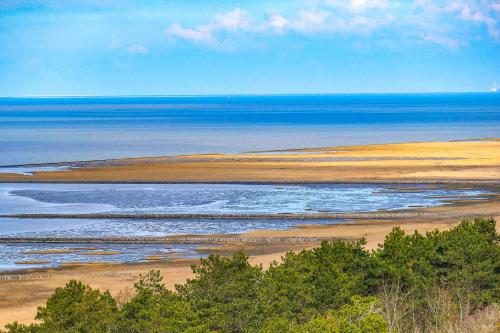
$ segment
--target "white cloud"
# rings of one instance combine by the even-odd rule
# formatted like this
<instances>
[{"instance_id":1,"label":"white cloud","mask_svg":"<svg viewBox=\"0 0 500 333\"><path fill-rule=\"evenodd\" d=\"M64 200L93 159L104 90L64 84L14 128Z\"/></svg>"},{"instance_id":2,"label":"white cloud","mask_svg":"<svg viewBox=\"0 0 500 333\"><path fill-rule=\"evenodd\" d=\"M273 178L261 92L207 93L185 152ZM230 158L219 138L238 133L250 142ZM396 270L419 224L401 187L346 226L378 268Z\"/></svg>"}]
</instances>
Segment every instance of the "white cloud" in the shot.
<instances>
[{"instance_id":1,"label":"white cloud","mask_svg":"<svg viewBox=\"0 0 500 333\"><path fill-rule=\"evenodd\" d=\"M388 8L390 4L388 0L351 0L350 2L350 6L351 10L358 12L363 12L369 10L376 9L380 9L382 10Z\"/></svg>"},{"instance_id":2,"label":"white cloud","mask_svg":"<svg viewBox=\"0 0 500 333\"><path fill-rule=\"evenodd\" d=\"M238 8L234 9L235 10L220 14L216 14L211 23L194 28L185 28L177 23L173 23L166 31L167 36L186 40L191 42L216 45L219 41L216 36L218 32L226 31L227 32L249 32L255 30L251 25L248 13Z\"/></svg>"},{"instance_id":3,"label":"white cloud","mask_svg":"<svg viewBox=\"0 0 500 333\"><path fill-rule=\"evenodd\" d=\"M395 7L399 6L399 1L389 0L324 0L326 1L321 1L317 4L326 8L331 7L353 12L363 12L375 10L385 10L391 7Z\"/></svg>"},{"instance_id":4,"label":"white cloud","mask_svg":"<svg viewBox=\"0 0 500 333\"><path fill-rule=\"evenodd\" d=\"M216 14L214 22L212 25L214 30L219 29L230 31L243 30L250 30L250 22L248 13L238 8L237 8L229 12L222 14Z\"/></svg>"},{"instance_id":5,"label":"white cloud","mask_svg":"<svg viewBox=\"0 0 500 333\"><path fill-rule=\"evenodd\" d=\"M194 29L184 28L175 22L171 27L167 29L166 34L169 36L175 37L183 39L194 42L199 42L203 43L210 44L214 43L214 39L212 35L212 30L206 26Z\"/></svg>"},{"instance_id":6,"label":"white cloud","mask_svg":"<svg viewBox=\"0 0 500 333\"><path fill-rule=\"evenodd\" d=\"M144 45L140 44L133 44L127 48L128 52L129 52L132 54L147 54L148 52L148 50Z\"/></svg>"},{"instance_id":7,"label":"white cloud","mask_svg":"<svg viewBox=\"0 0 500 333\"><path fill-rule=\"evenodd\" d=\"M269 17L269 25L273 28L277 30L281 30L287 26L288 22L282 15L276 14L274 14Z\"/></svg>"},{"instance_id":8,"label":"white cloud","mask_svg":"<svg viewBox=\"0 0 500 333\"><path fill-rule=\"evenodd\" d=\"M419 36L419 40L440 45L447 48L455 48L482 34L477 30L484 26L491 36L498 38L499 31L497 10L500 10L499 0L416 0L409 2L398 0L309 0L301 3L295 12L286 11L286 15L275 11L263 18L258 12L253 15L239 8L223 13L216 14L205 24L192 27L183 26L175 22L165 31L168 37L218 47L236 43L247 35L279 33L283 35L289 32L309 36L317 34L326 35L371 35L378 32L385 32L389 35L405 38L409 36Z\"/></svg>"},{"instance_id":9,"label":"white cloud","mask_svg":"<svg viewBox=\"0 0 500 333\"><path fill-rule=\"evenodd\" d=\"M384 14L372 16L362 13L357 13L354 15L346 15L342 13L337 13L330 11L323 11L303 11L299 13L295 20L291 21L289 25L291 30L304 34L312 34L317 32L334 34L336 33L367 34L383 28L389 25L393 20L392 15Z\"/></svg>"}]
</instances>

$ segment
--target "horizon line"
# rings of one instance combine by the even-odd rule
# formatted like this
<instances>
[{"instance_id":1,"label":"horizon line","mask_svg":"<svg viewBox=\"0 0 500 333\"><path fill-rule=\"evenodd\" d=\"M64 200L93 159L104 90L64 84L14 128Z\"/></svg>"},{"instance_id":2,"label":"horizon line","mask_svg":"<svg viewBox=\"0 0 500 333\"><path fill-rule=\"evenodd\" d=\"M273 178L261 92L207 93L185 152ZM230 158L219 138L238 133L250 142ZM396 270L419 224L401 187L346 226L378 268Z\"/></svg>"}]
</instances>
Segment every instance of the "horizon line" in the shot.
<instances>
[{"instance_id":1,"label":"horizon line","mask_svg":"<svg viewBox=\"0 0 500 333\"><path fill-rule=\"evenodd\" d=\"M309 96L332 95L425 95L448 94L495 94L495 92L489 91L484 91L446 91L424 92L341 92L319 93L241 93L219 94L138 94L95 95L89 94L90 95L80 94L66 94L31 95L7 96L9 95L0 96L0 98L90 98L94 97L101 98L137 97L168 97L172 98L181 97L222 97L245 96L264 96Z\"/></svg>"}]
</instances>

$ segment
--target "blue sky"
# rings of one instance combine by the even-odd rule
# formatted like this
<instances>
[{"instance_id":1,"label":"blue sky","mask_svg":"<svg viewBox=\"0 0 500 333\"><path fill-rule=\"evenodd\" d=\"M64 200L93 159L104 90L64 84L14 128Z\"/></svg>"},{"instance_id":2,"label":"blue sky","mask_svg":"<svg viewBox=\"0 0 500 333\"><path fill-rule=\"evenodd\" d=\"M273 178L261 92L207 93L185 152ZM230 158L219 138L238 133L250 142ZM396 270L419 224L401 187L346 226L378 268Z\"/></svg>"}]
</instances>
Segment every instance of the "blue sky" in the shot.
<instances>
[{"instance_id":1,"label":"blue sky","mask_svg":"<svg viewBox=\"0 0 500 333\"><path fill-rule=\"evenodd\" d=\"M500 85L500 0L360 0L242 1L76 0L0 0L0 96L50 95L144 95L212 94L406 92L487 91L495 81Z\"/></svg>"}]
</instances>

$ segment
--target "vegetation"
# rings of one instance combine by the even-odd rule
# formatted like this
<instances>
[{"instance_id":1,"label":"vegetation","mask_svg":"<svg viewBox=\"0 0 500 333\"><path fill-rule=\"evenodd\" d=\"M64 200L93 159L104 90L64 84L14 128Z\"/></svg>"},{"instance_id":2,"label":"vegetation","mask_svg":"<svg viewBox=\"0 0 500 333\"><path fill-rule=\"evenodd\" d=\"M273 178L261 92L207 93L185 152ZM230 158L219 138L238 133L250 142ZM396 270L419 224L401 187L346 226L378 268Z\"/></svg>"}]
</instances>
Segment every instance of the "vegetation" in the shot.
<instances>
[{"instance_id":1,"label":"vegetation","mask_svg":"<svg viewBox=\"0 0 500 333\"><path fill-rule=\"evenodd\" d=\"M315 249L286 254L281 263L273 263L266 272L259 266L251 266L245 253L236 252L231 259L212 255L193 268L196 277L170 291L165 288L159 271L152 271L140 278L128 299L116 301L108 292L104 293L72 280L63 288L58 288L43 307L39 307L37 317L39 323L27 326L14 323L7 326L7 332L132 332L299 332L372 333L397 332L498 332L500 316L500 238L493 219L477 219L473 221L464 221L450 231L407 234L395 227L376 251L369 251L363 249L364 241L351 242L341 241L325 242Z\"/></svg>"}]
</instances>

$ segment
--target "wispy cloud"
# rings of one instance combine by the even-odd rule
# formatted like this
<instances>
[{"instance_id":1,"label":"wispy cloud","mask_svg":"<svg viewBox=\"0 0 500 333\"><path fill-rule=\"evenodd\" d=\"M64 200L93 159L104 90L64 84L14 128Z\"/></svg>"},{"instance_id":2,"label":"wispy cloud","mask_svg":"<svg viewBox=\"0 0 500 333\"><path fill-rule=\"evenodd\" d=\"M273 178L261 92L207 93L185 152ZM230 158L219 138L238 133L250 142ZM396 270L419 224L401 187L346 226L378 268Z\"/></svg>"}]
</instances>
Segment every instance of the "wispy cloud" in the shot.
<instances>
[{"instance_id":1,"label":"wispy cloud","mask_svg":"<svg viewBox=\"0 0 500 333\"><path fill-rule=\"evenodd\" d=\"M324 31L328 29L327 21L331 13L323 10L309 11L311 10L301 10L297 16L290 25L292 30L304 33L309 33L313 32Z\"/></svg>"},{"instance_id":2,"label":"wispy cloud","mask_svg":"<svg viewBox=\"0 0 500 333\"><path fill-rule=\"evenodd\" d=\"M320 33L365 33L376 30L387 25L392 20L392 16L382 13L375 16L361 13L370 8L385 8L382 0L378 4L366 3L361 0L353 0L353 4L343 9L352 13L348 15L331 9L338 7L336 3L327 3L327 6L317 6L312 8L300 10L295 15L288 15L277 13L267 15L266 19L260 22L252 19L249 13L238 8L228 12L215 14L209 23L193 27L186 27L177 22L173 23L166 30L166 35L171 38L184 40L195 43L200 43L215 46L221 44L221 39L229 35L254 34L266 34L280 32L292 32L305 35Z\"/></svg>"},{"instance_id":3,"label":"wispy cloud","mask_svg":"<svg viewBox=\"0 0 500 333\"><path fill-rule=\"evenodd\" d=\"M484 12L480 9L475 8L471 8L467 3L460 11L460 16L463 20L468 21L472 21L484 24L488 27L489 32L493 37L498 38L500 34L497 20L496 20L491 16L487 13ZM497 4L492 4L493 8Z\"/></svg>"},{"instance_id":4,"label":"wispy cloud","mask_svg":"<svg viewBox=\"0 0 500 333\"><path fill-rule=\"evenodd\" d=\"M499 0L415 0L411 2L399 0L312 0L303 2L295 11L286 10L282 12L276 11L266 15L266 9L262 7L262 12L250 12L237 8L227 12L213 15L208 23L192 27L183 25L179 22L172 23L166 32L169 37L213 46L222 45L221 41L231 38L236 40L246 34L254 34L291 33L312 36L319 34L328 35L370 35L382 31L403 38L407 36L419 36L420 40L452 49L467 44L467 39L477 38L478 32L466 33L482 27L492 38L499 39L500 31L499 26L500 4Z\"/></svg>"},{"instance_id":5,"label":"wispy cloud","mask_svg":"<svg viewBox=\"0 0 500 333\"><path fill-rule=\"evenodd\" d=\"M426 17L436 17L444 21L451 22L458 27L464 24L470 24L478 26L484 26L492 37L498 39L500 36L499 17L500 3L496 0L447 0L443 1L423 0L414 0L413 8L420 9Z\"/></svg>"},{"instance_id":6,"label":"wispy cloud","mask_svg":"<svg viewBox=\"0 0 500 333\"><path fill-rule=\"evenodd\" d=\"M183 39L194 42L199 42L209 44L213 44L214 42L213 31L210 27L206 26L199 27L195 28L185 28L177 23L173 23L166 31L167 36L175 37Z\"/></svg>"},{"instance_id":7,"label":"wispy cloud","mask_svg":"<svg viewBox=\"0 0 500 333\"><path fill-rule=\"evenodd\" d=\"M478 39L500 42L500 0L293 0L278 4L263 2L259 2L249 5L241 0L235 8L227 6L227 2L217 7L217 11L212 11L215 6L203 5L201 11L192 16L189 10L172 13L172 9L161 1L155 2L160 9L155 12L138 0L69 0L65 1L53 0L0 0L0 11L23 8L30 8L27 12L32 13L34 9L51 12L76 13L86 20L97 20L103 29L110 29L109 34L116 33L120 38L120 43L113 41L107 46L136 54L148 54L147 46L164 41L166 35L170 41L180 41L212 48L230 48L237 46L266 45L266 37L271 36L284 39L299 35L308 38L336 38L337 36L366 38L366 42L376 41L380 36L397 42L424 42L442 46L449 49L458 48ZM98 16L109 10L117 26L122 26L128 22L135 22L145 33L122 34ZM80 9L94 14L86 16L82 15Z\"/></svg>"},{"instance_id":8,"label":"wispy cloud","mask_svg":"<svg viewBox=\"0 0 500 333\"><path fill-rule=\"evenodd\" d=\"M210 23L193 28L186 28L177 23L173 23L166 31L166 35L170 37L178 38L193 42L214 45L218 43L217 34L223 32L235 33L238 32L249 32L254 31L255 28L251 26L250 19L248 13L238 8L225 13L216 13Z\"/></svg>"},{"instance_id":9,"label":"wispy cloud","mask_svg":"<svg viewBox=\"0 0 500 333\"><path fill-rule=\"evenodd\" d=\"M132 54L147 54L148 52L148 50L144 45L140 44L133 44L127 48L128 52Z\"/></svg>"},{"instance_id":10,"label":"wispy cloud","mask_svg":"<svg viewBox=\"0 0 500 333\"><path fill-rule=\"evenodd\" d=\"M426 34L421 36L422 40L428 42L434 43L449 49L456 49L460 44L461 43L457 40L443 35L435 34L431 34Z\"/></svg>"}]
</instances>

